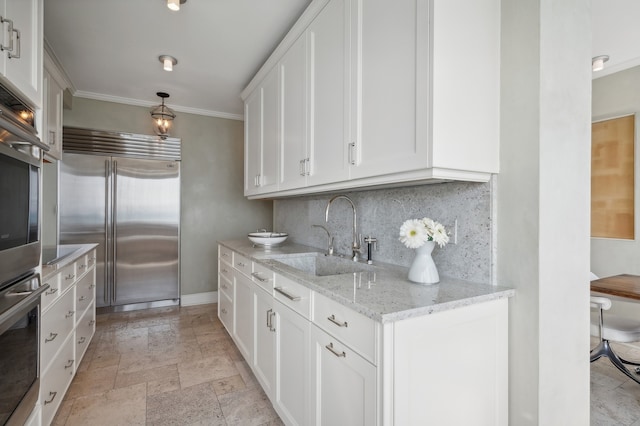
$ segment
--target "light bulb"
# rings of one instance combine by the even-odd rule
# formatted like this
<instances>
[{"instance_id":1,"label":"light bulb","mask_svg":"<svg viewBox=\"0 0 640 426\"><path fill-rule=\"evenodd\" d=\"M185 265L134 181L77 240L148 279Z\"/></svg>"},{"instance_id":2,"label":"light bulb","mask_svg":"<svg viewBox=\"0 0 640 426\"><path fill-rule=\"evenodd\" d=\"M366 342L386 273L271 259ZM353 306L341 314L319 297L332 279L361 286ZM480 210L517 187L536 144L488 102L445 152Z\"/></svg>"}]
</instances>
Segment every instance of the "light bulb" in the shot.
<instances>
[{"instance_id":1,"label":"light bulb","mask_svg":"<svg viewBox=\"0 0 640 426\"><path fill-rule=\"evenodd\" d=\"M179 11L180 7L180 0L167 0L167 6L170 10L175 11Z\"/></svg>"},{"instance_id":2,"label":"light bulb","mask_svg":"<svg viewBox=\"0 0 640 426\"><path fill-rule=\"evenodd\" d=\"M172 60L169 58L165 58L163 61L163 69L166 71L172 71L173 65Z\"/></svg>"}]
</instances>

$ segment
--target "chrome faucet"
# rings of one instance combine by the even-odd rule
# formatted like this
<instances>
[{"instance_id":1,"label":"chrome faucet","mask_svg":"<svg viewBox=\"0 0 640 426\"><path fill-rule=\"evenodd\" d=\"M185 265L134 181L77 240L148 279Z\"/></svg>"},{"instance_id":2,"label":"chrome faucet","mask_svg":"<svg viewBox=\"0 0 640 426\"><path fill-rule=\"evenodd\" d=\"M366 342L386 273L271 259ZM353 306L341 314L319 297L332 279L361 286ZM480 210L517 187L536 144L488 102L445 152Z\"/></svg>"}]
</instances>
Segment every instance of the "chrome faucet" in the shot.
<instances>
[{"instance_id":1,"label":"chrome faucet","mask_svg":"<svg viewBox=\"0 0 640 426\"><path fill-rule=\"evenodd\" d=\"M329 210L332 202L338 199L342 198L348 201L351 205L353 213L353 231L352 254L352 261L358 261L359 253L361 251L360 238L357 233L357 217L356 208L352 200L348 197L344 195L338 195L331 198L328 203L325 212L325 222L328 222L329 214Z\"/></svg>"},{"instance_id":2,"label":"chrome faucet","mask_svg":"<svg viewBox=\"0 0 640 426\"><path fill-rule=\"evenodd\" d=\"M328 237L328 241L327 256L332 256L334 252L333 242L334 240L327 228L321 225L319 225L313 224L312 227L315 227L323 229L326 232Z\"/></svg>"}]
</instances>

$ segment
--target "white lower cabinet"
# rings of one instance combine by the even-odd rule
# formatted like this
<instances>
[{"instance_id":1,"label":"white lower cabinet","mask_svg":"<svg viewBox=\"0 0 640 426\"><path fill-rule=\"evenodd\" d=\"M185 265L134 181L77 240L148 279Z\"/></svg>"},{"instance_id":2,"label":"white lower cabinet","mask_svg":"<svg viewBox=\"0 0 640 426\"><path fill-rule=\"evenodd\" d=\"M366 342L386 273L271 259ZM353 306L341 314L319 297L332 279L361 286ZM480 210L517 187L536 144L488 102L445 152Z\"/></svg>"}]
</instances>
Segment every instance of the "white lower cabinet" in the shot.
<instances>
[{"instance_id":1,"label":"white lower cabinet","mask_svg":"<svg viewBox=\"0 0 640 426\"><path fill-rule=\"evenodd\" d=\"M234 307L233 312L234 316L233 325L233 337L240 351L246 360L251 364L251 359L253 351L253 319L254 315L253 294L253 282L248 278L238 271L234 271L235 288L235 292L233 300Z\"/></svg>"},{"instance_id":2,"label":"white lower cabinet","mask_svg":"<svg viewBox=\"0 0 640 426\"><path fill-rule=\"evenodd\" d=\"M276 368L275 359L275 343L276 339L274 323L273 296L257 286L254 286L254 351L251 364L257 379L262 386L266 394L270 397L275 391L275 372Z\"/></svg>"},{"instance_id":3,"label":"white lower cabinet","mask_svg":"<svg viewBox=\"0 0 640 426\"><path fill-rule=\"evenodd\" d=\"M40 369L40 397L41 423L34 424L50 425L59 407L95 332L95 249L72 260L70 264L61 268L54 274L47 275L43 282L51 284L51 288L41 295L41 304Z\"/></svg>"},{"instance_id":4,"label":"white lower cabinet","mask_svg":"<svg viewBox=\"0 0 640 426\"><path fill-rule=\"evenodd\" d=\"M285 424L292 425L304 425L311 424L310 399L311 368L310 355L310 322L278 301L274 301L275 319L275 330L276 340L275 347L276 369L276 393L272 399L275 409Z\"/></svg>"}]
</instances>

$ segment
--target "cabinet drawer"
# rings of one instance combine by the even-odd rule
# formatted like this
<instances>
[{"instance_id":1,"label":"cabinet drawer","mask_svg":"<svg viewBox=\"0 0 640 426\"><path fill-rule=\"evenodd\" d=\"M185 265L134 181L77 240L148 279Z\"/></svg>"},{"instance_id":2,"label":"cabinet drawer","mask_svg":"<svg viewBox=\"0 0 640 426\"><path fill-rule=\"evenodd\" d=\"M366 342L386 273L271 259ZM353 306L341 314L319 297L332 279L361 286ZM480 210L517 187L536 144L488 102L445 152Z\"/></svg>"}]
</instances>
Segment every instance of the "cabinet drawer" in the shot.
<instances>
[{"instance_id":1,"label":"cabinet drawer","mask_svg":"<svg viewBox=\"0 0 640 426\"><path fill-rule=\"evenodd\" d=\"M275 299L279 301L304 317L308 319L310 318L311 301L311 290L304 286L280 275L277 275L274 295Z\"/></svg>"},{"instance_id":2,"label":"cabinet drawer","mask_svg":"<svg viewBox=\"0 0 640 426\"><path fill-rule=\"evenodd\" d=\"M372 363L376 364L375 354L376 336L376 325L375 321L317 293L314 293L313 310L313 322L318 326L344 343L349 346Z\"/></svg>"},{"instance_id":3,"label":"cabinet drawer","mask_svg":"<svg viewBox=\"0 0 640 426\"><path fill-rule=\"evenodd\" d=\"M251 274L253 281L266 290L271 294L273 290L274 286L274 279L275 275L273 271L259 264L254 262L253 266L253 270Z\"/></svg>"},{"instance_id":4,"label":"cabinet drawer","mask_svg":"<svg viewBox=\"0 0 640 426\"><path fill-rule=\"evenodd\" d=\"M95 266L97 259L97 255L96 250L93 250L87 254L87 260L88 268L91 268Z\"/></svg>"},{"instance_id":5,"label":"cabinet drawer","mask_svg":"<svg viewBox=\"0 0 640 426\"><path fill-rule=\"evenodd\" d=\"M63 292L71 285L75 282L76 278L76 264L75 262L62 268L61 268L59 273L60 277L60 291Z\"/></svg>"},{"instance_id":6,"label":"cabinet drawer","mask_svg":"<svg viewBox=\"0 0 640 426\"><path fill-rule=\"evenodd\" d=\"M232 279L228 280L226 277L221 275L220 277L219 286L219 290L220 292L225 294L230 300L233 300L233 283Z\"/></svg>"},{"instance_id":7,"label":"cabinet drawer","mask_svg":"<svg viewBox=\"0 0 640 426\"><path fill-rule=\"evenodd\" d=\"M45 370L62 344L72 332L75 324L74 300L75 294L73 287L59 298L42 317L41 326L40 344L41 350L41 368Z\"/></svg>"},{"instance_id":8,"label":"cabinet drawer","mask_svg":"<svg viewBox=\"0 0 640 426\"><path fill-rule=\"evenodd\" d=\"M251 276L252 268L252 262L243 256L237 253L233 253L233 265L236 269L244 274L249 277Z\"/></svg>"},{"instance_id":9,"label":"cabinet drawer","mask_svg":"<svg viewBox=\"0 0 640 426\"><path fill-rule=\"evenodd\" d=\"M219 253L219 258L224 261L231 264L233 261L233 252L229 249L223 246L219 245L218 247Z\"/></svg>"},{"instance_id":10,"label":"cabinet drawer","mask_svg":"<svg viewBox=\"0 0 640 426\"><path fill-rule=\"evenodd\" d=\"M61 295L60 284L60 274L56 274L51 276L47 279L43 281L43 284L49 284L50 288L45 291L41 296L41 309L43 312Z\"/></svg>"},{"instance_id":11,"label":"cabinet drawer","mask_svg":"<svg viewBox=\"0 0 640 426\"><path fill-rule=\"evenodd\" d=\"M89 269L89 264L88 255L84 255L77 259L75 263L76 263L76 274L78 278L83 276L90 268Z\"/></svg>"},{"instance_id":12,"label":"cabinet drawer","mask_svg":"<svg viewBox=\"0 0 640 426\"><path fill-rule=\"evenodd\" d=\"M76 307L75 309L77 313L76 317L79 319L83 314L89 305L94 301L95 297L95 283L93 271L84 275L76 284Z\"/></svg>"},{"instance_id":13,"label":"cabinet drawer","mask_svg":"<svg viewBox=\"0 0 640 426\"><path fill-rule=\"evenodd\" d=\"M233 280L233 275L232 271L233 267L231 264L226 261L222 259L219 259L219 264L218 266L219 274L223 276L228 280L232 282ZM229 259L230 263L231 259Z\"/></svg>"},{"instance_id":14,"label":"cabinet drawer","mask_svg":"<svg viewBox=\"0 0 640 426\"><path fill-rule=\"evenodd\" d=\"M224 292L219 292L219 300L218 309L219 307L218 315L221 321L230 335L233 333L233 306L232 299L227 296Z\"/></svg>"},{"instance_id":15,"label":"cabinet drawer","mask_svg":"<svg viewBox=\"0 0 640 426\"><path fill-rule=\"evenodd\" d=\"M42 404L42 425L50 425L60 404L73 377L75 368L74 349L74 338L68 338L63 347L49 368L42 375L40 387L40 400Z\"/></svg>"},{"instance_id":16,"label":"cabinet drawer","mask_svg":"<svg viewBox=\"0 0 640 426\"><path fill-rule=\"evenodd\" d=\"M95 305L92 303L87 311L78 322L75 333L76 355L77 365L79 365L94 334L95 330Z\"/></svg>"}]
</instances>

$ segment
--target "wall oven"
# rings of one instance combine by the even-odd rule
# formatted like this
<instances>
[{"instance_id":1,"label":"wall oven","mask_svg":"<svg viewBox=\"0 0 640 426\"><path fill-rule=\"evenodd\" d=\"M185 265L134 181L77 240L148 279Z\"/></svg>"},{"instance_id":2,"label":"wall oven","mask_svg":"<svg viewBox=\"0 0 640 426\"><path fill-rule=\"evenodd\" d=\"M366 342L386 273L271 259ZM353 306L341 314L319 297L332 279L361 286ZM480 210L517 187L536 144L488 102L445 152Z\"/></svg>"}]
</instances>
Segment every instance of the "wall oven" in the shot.
<instances>
[{"instance_id":1,"label":"wall oven","mask_svg":"<svg viewBox=\"0 0 640 426\"><path fill-rule=\"evenodd\" d=\"M34 408L39 394L39 340L40 318L40 294L50 286L41 284L37 269L40 264L41 251L40 234L40 190L42 159L42 151L49 148L38 139L34 123L33 110L0 85L0 394L0 425L23 425Z\"/></svg>"}]
</instances>

